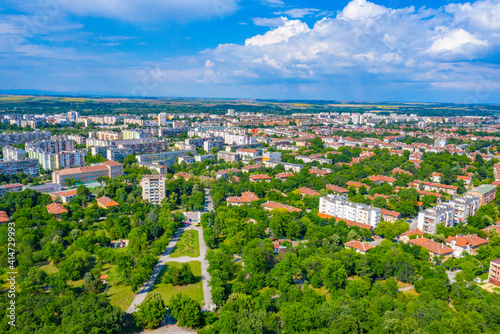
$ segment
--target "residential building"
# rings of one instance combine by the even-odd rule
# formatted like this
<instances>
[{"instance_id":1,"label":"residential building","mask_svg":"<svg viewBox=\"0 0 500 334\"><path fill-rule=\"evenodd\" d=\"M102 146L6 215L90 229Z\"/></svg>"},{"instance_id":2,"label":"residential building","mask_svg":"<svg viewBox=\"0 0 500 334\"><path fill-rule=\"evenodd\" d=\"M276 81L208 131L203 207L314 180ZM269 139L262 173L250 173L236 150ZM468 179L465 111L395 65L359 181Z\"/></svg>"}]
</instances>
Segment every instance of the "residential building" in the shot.
<instances>
[{"instance_id":1,"label":"residential building","mask_svg":"<svg viewBox=\"0 0 500 334\"><path fill-rule=\"evenodd\" d=\"M481 238L476 234L469 234L467 235L462 235L450 236L446 238L446 244L453 249L453 256L457 258L462 256L464 251L465 252L471 255L477 255L477 250L480 246L489 243L486 239Z\"/></svg>"},{"instance_id":2,"label":"residential building","mask_svg":"<svg viewBox=\"0 0 500 334\"><path fill-rule=\"evenodd\" d=\"M455 224L462 223L467 223L467 217L475 215L480 206L480 198L475 196L469 195L464 195L464 196L454 199L446 203L448 205L454 208L455 210L454 216Z\"/></svg>"},{"instance_id":3,"label":"residential building","mask_svg":"<svg viewBox=\"0 0 500 334\"><path fill-rule=\"evenodd\" d=\"M49 194L53 200L54 200L59 197L62 201L63 203L67 203L72 199L76 197L77 197L77 189L74 189L70 190L54 192Z\"/></svg>"},{"instance_id":4,"label":"residential building","mask_svg":"<svg viewBox=\"0 0 500 334\"><path fill-rule=\"evenodd\" d=\"M203 143L203 148L208 154L214 148L216 148L220 150L222 150L224 143L223 139L221 138L222 139L217 139L205 140Z\"/></svg>"},{"instance_id":5,"label":"residential building","mask_svg":"<svg viewBox=\"0 0 500 334\"><path fill-rule=\"evenodd\" d=\"M394 211L393 211L386 209L381 209L382 220L385 221L393 223L397 220L401 218L401 213Z\"/></svg>"},{"instance_id":6,"label":"residential building","mask_svg":"<svg viewBox=\"0 0 500 334\"><path fill-rule=\"evenodd\" d=\"M496 191L497 187L495 185L487 184L482 184L481 186L475 187L467 192L466 194L468 194L474 196L479 197L481 206L489 203L495 199L496 195Z\"/></svg>"},{"instance_id":7,"label":"residential building","mask_svg":"<svg viewBox=\"0 0 500 334\"><path fill-rule=\"evenodd\" d=\"M238 153L225 151L221 151L217 152L217 160L223 160L227 162L237 162L241 160L241 156Z\"/></svg>"},{"instance_id":8,"label":"residential building","mask_svg":"<svg viewBox=\"0 0 500 334\"><path fill-rule=\"evenodd\" d=\"M160 204L165 196L166 192L166 179L165 175L143 175L141 182L142 194L143 199L148 201L153 204Z\"/></svg>"},{"instance_id":9,"label":"residential building","mask_svg":"<svg viewBox=\"0 0 500 334\"><path fill-rule=\"evenodd\" d=\"M167 124L167 120L168 118L166 113L159 113L158 118L158 125L161 126L165 126Z\"/></svg>"},{"instance_id":10,"label":"residential building","mask_svg":"<svg viewBox=\"0 0 500 334\"><path fill-rule=\"evenodd\" d=\"M0 225L3 224L9 223L9 218L6 212L4 211L0 211Z\"/></svg>"},{"instance_id":11,"label":"residential building","mask_svg":"<svg viewBox=\"0 0 500 334\"><path fill-rule=\"evenodd\" d=\"M250 176L249 178L251 182L262 182L260 181L270 182L272 178L269 176L265 174L255 174Z\"/></svg>"},{"instance_id":12,"label":"residential building","mask_svg":"<svg viewBox=\"0 0 500 334\"><path fill-rule=\"evenodd\" d=\"M490 265L488 278L488 282L499 287L500 287L500 259L495 259L490 262Z\"/></svg>"},{"instance_id":13,"label":"residential building","mask_svg":"<svg viewBox=\"0 0 500 334\"><path fill-rule=\"evenodd\" d=\"M227 197L226 201L228 205L234 205L239 206L245 204L247 204L253 201L255 201L259 199L253 192L244 192L238 197L239 196Z\"/></svg>"},{"instance_id":14,"label":"residential building","mask_svg":"<svg viewBox=\"0 0 500 334\"><path fill-rule=\"evenodd\" d=\"M52 174L52 181L56 183L65 184L67 179L73 179L80 182L84 183L95 182L100 177L105 177L114 178L123 175L123 166L121 163L114 161L107 161L100 164L94 165L89 167L71 168L54 171Z\"/></svg>"},{"instance_id":15,"label":"residential building","mask_svg":"<svg viewBox=\"0 0 500 334\"><path fill-rule=\"evenodd\" d=\"M191 156L183 156L178 158L178 162L179 164L183 162L187 164L193 163L194 161L193 157Z\"/></svg>"},{"instance_id":16,"label":"residential building","mask_svg":"<svg viewBox=\"0 0 500 334\"><path fill-rule=\"evenodd\" d=\"M443 261L445 261L453 256L453 249L442 245L439 243L424 237L414 239L409 241L410 244L420 246L429 250L430 260L431 262L434 257L443 257Z\"/></svg>"},{"instance_id":17,"label":"residential building","mask_svg":"<svg viewBox=\"0 0 500 334\"><path fill-rule=\"evenodd\" d=\"M0 174L13 175L20 173L24 173L29 175L33 177L38 177L40 170L39 163L38 159L21 159L23 160L7 161L0 161Z\"/></svg>"},{"instance_id":18,"label":"residential building","mask_svg":"<svg viewBox=\"0 0 500 334\"><path fill-rule=\"evenodd\" d=\"M61 214L65 213L69 212L68 211L62 204L54 202L46 206L48 213L53 214L59 219Z\"/></svg>"},{"instance_id":19,"label":"residential building","mask_svg":"<svg viewBox=\"0 0 500 334\"><path fill-rule=\"evenodd\" d=\"M97 198L96 201L99 207L103 208L104 209L108 209L112 207L119 206L119 203L108 197L104 196L103 197Z\"/></svg>"},{"instance_id":20,"label":"residential building","mask_svg":"<svg viewBox=\"0 0 500 334\"><path fill-rule=\"evenodd\" d=\"M213 154L208 154L204 155L198 155L194 156L194 160L197 162L201 162L205 160L215 160L215 155Z\"/></svg>"},{"instance_id":21,"label":"residential building","mask_svg":"<svg viewBox=\"0 0 500 334\"><path fill-rule=\"evenodd\" d=\"M11 161L20 160L24 158L25 158L26 154L25 150L24 150L10 146L4 146L2 150L3 156L3 161Z\"/></svg>"},{"instance_id":22,"label":"residential building","mask_svg":"<svg viewBox=\"0 0 500 334\"><path fill-rule=\"evenodd\" d=\"M267 211L271 211L275 209L284 209L288 211L289 213L294 212L301 212L302 210L295 207L272 201L269 201L260 205Z\"/></svg>"},{"instance_id":23,"label":"residential building","mask_svg":"<svg viewBox=\"0 0 500 334\"><path fill-rule=\"evenodd\" d=\"M356 251L357 253L364 254L374 247L362 242L355 240L350 240L344 244L344 247L347 249L352 249Z\"/></svg>"},{"instance_id":24,"label":"residential building","mask_svg":"<svg viewBox=\"0 0 500 334\"><path fill-rule=\"evenodd\" d=\"M318 196L322 195L318 192L312 189L306 187L302 187L298 189L297 188L298 193L299 191L302 197L307 196Z\"/></svg>"},{"instance_id":25,"label":"residential building","mask_svg":"<svg viewBox=\"0 0 500 334\"><path fill-rule=\"evenodd\" d=\"M26 152L38 150L47 153L58 153L63 151L74 150L75 148L75 141L68 139L64 139L60 137L54 137L54 140L44 140L29 142L25 144L25 148Z\"/></svg>"},{"instance_id":26,"label":"residential building","mask_svg":"<svg viewBox=\"0 0 500 334\"><path fill-rule=\"evenodd\" d=\"M105 148L105 152L106 152L104 156L106 159L121 162L129 155L134 154L134 152L133 148L127 147L120 148L114 147L108 147L110 148ZM96 149L96 153L98 153L98 148L92 148L93 150Z\"/></svg>"},{"instance_id":27,"label":"residential building","mask_svg":"<svg viewBox=\"0 0 500 334\"><path fill-rule=\"evenodd\" d=\"M331 194L326 196L320 197L319 206L319 213L325 214L336 218L348 220L375 227L381 222L381 210L378 208L372 207L368 205L349 202L344 196L333 194Z\"/></svg>"},{"instance_id":28,"label":"residential building","mask_svg":"<svg viewBox=\"0 0 500 334\"><path fill-rule=\"evenodd\" d=\"M31 132L16 133L18 132L10 133L0 133L0 146L9 146L16 145L21 143L25 143L37 140L49 140L51 137L51 133L48 131L35 131Z\"/></svg>"},{"instance_id":29,"label":"residential building","mask_svg":"<svg viewBox=\"0 0 500 334\"><path fill-rule=\"evenodd\" d=\"M263 162L267 161L276 162L280 162L281 160L281 152L271 152L267 151L269 152L263 152L262 155L262 160Z\"/></svg>"},{"instance_id":30,"label":"residential building","mask_svg":"<svg viewBox=\"0 0 500 334\"><path fill-rule=\"evenodd\" d=\"M418 221L417 225L420 230L427 234L432 234L436 232L436 228L438 224L443 224L447 227L451 227L454 226L454 217L455 209L449 205L439 204L432 208L427 209L418 213Z\"/></svg>"},{"instance_id":31,"label":"residential building","mask_svg":"<svg viewBox=\"0 0 500 334\"><path fill-rule=\"evenodd\" d=\"M166 165L164 165L158 162L154 162L156 163L138 163L138 166L141 167L145 167L157 173L157 174L161 174L166 175L168 172L168 166ZM171 165L175 164L175 160L174 162L173 160Z\"/></svg>"},{"instance_id":32,"label":"residential building","mask_svg":"<svg viewBox=\"0 0 500 334\"><path fill-rule=\"evenodd\" d=\"M43 184L35 186L23 186L23 190L28 189L29 189L43 193L50 193L60 191L62 190L61 184L57 183L46 183L44 184Z\"/></svg>"},{"instance_id":33,"label":"residential building","mask_svg":"<svg viewBox=\"0 0 500 334\"><path fill-rule=\"evenodd\" d=\"M403 233L398 236L398 240L404 243L408 243L410 241L410 237L413 235L415 235L417 237L423 237L424 234L420 229L416 228L415 229L411 229Z\"/></svg>"},{"instance_id":34,"label":"residential building","mask_svg":"<svg viewBox=\"0 0 500 334\"><path fill-rule=\"evenodd\" d=\"M436 192L443 191L451 195L457 195L458 191L458 187L457 186L447 185L437 183L429 182L421 182L421 184L423 184L424 189L422 190L431 191L438 191Z\"/></svg>"},{"instance_id":35,"label":"residential building","mask_svg":"<svg viewBox=\"0 0 500 334\"><path fill-rule=\"evenodd\" d=\"M284 182L290 177L293 177L294 175L293 173L289 172L282 172L284 173L279 173L275 175L275 178L280 180Z\"/></svg>"},{"instance_id":36,"label":"residential building","mask_svg":"<svg viewBox=\"0 0 500 334\"><path fill-rule=\"evenodd\" d=\"M9 184L0 186L0 197L4 195L5 193L10 192L19 192L24 190L23 187L23 185L19 183L15 183L17 184Z\"/></svg>"},{"instance_id":37,"label":"residential building","mask_svg":"<svg viewBox=\"0 0 500 334\"><path fill-rule=\"evenodd\" d=\"M387 182L388 183L391 185L396 181L396 179L391 177L380 175L374 175L376 176L371 176L367 178L377 185Z\"/></svg>"},{"instance_id":38,"label":"residential building","mask_svg":"<svg viewBox=\"0 0 500 334\"><path fill-rule=\"evenodd\" d=\"M178 157L187 155L188 153L195 154L195 150L181 150L177 151L169 151L157 153L148 154L136 155L136 158L138 162L143 163L151 163L157 161L161 161L171 159L177 159Z\"/></svg>"},{"instance_id":39,"label":"residential building","mask_svg":"<svg viewBox=\"0 0 500 334\"><path fill-rule=\"evenodd\" d=\"M330 184L327 184L326 187L327 190L331 190L335 193L342 195L346 195L350 192L348 190L339 186Z\"/></svg>"}]
</instances>

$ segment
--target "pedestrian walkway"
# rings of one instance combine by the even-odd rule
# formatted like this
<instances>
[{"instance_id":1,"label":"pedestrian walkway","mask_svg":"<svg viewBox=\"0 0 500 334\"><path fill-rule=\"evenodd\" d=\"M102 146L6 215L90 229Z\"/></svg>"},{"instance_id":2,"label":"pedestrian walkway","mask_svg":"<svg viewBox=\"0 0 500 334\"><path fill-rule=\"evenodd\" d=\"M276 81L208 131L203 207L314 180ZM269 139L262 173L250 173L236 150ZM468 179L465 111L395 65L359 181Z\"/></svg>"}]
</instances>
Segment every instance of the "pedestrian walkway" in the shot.
<instances>
[{"instance_id":1,"label":"pedestrian walkway","mask_svg":"<svg viewBox=\"0 0 500 334\"><path fill-rule=\"evenodd\" d=\"M150 279L144 284L135 297L132 303L126 311L128 313L132 313L137 310L137 306L141 304L152 287L157 277L165 264L169 261L184 263L192 261L200 261L201 265L202 285L203 286L204 302L202 306L202 311L210 311L212 302L211 287L207 284L211 278L208 272L208 260L205 259L207 248L203 236L203 231L201 227L193 226L192 225L188 227L182 227L177 230L172 238L163 254L161 255ZM173 251L178 240L183 232L189 230L198 230L200 257L189 257L185 256L171 259L170 255Z\"/></svg>"}]
</instances>

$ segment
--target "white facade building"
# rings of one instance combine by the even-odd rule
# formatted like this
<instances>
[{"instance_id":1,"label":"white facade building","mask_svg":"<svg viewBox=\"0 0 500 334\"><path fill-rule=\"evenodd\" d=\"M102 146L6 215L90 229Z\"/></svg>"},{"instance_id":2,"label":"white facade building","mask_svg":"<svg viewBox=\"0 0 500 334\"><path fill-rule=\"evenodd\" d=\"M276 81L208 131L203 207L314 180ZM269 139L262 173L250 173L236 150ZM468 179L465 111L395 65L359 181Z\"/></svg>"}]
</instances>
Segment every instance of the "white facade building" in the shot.
<instances>
[{"instance_id":1,"label":"white facade building","mask_svg":"<svg viewBox=\"0 0 500 334\"><path fill-rule=\"evenodd\" d=\"M349 202L344 196L333 194L331 194L326 196L320 197L319 206L319 213L321 213L339 218L364 224L376 227L381 220L381 211L379 208L375 208L368 205Z\"/></svg>"}]
</instances>

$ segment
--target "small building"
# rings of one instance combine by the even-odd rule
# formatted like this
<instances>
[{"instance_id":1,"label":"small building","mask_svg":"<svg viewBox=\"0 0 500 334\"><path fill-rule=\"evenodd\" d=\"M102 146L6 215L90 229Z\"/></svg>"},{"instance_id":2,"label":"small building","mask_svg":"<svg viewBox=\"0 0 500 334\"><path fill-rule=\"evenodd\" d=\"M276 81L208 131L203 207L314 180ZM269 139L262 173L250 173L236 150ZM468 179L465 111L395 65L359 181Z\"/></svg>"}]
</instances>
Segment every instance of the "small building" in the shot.
<instances>
[{"instance_id":1,"label":"small building","mask_svg":"<svg viewBox=\"0 0 500 334\"><path fill-rule=\"evenodd\" d=\"M119 206L119 203L118 203L110 198L105 196L104 196L97 199L96 199L98 206L104 209L109 209L110 207Z\"/></svg>"},{"instance_id":2,"label":"small building","mask_svg":"<svg viewBox=\"0 0 500 334\"><path fill-rule=\"evenodd\" d=\"M404 243L408 243L410 241L410 237L413 235L415 235L418 237L423 237L424 233L420 229L416 228L415 229L411 229L403 233L398 236L398 240Z\"/></svg>"},{"instance_id":3,"label":"small building","mask_svg":"<svg viewBox=\"0 0 500 334\"><path fill-rule=\"evenodd\" d=\"M4 211L0 211L0 225L7 223L9 223L9 218L6 212Z\"/></svg>"},{"instance_id":4,"label":"small building","mask_svg":"<svg viewBox=\"0 0 500 334\"><path fill-rule=\"evenodd\" d=\"M401 213L398 212L385 209L381 209L382 221L387 221L393 223L397 220L401 218Z\"/></svg>"},{"instance_id":5,"label":"small building","mask_svg":"<svg viewBox=\"0 0 500 334\"><path fill-rule=\"evenodd\" d=\"M179 173L175 173L173 176L174 179L182 178L187 181L191 176L191 174L183 172L178 172Z\"/></svg>"},{"instance_id":6,"label":"small building","mask_svg":"<svg viewBox=\"0 0 500 334\"><path fill-rule=\"evenodd\" d=\"M356 240L352 240L345 243L344 246L347 249L352 249L356 251L357 253L364 254L374 247L362 242Z\"/></svg>"},{"instance_id":7,"label":"small building","mask_svg":"<svg viewBox=\"0 0 500 334\"><path fill-rule=\"evenodd\" d=\"M420 246L429 250L430 260L431 262L434 256L440 256L444 257L444 261L445 261L453 256L453 249L442 245L439 243L424 237L420 238L414 239L409 241L410 244Z\"/></svg>"},{"instance_id":8,"label":"small building","mask_svg":"<svg viewBox=\"0 0 500 334\"><path fill-rule=\"evenodd\" d=\"M256 174L254 175L250 175L250 177L249 177L251 182L258 182L262 181L269 182L271 181L271 177L265 174Z\"/></svg>"},{"instance_id":9,"label":"small building","mask_svg":"<svg viewBox=\"0 0 500 334\"><path fill-rule=\"evenodd\" d=\"M335 193L343 195L347 195L349 192L348 190L342 187L335 185L331 184L327 184L326 187L327 190L331 190Z\"/></svg>"},{"instance_id":10,"label":"small building","mask_svg":"<svg viewBox=\"0 0 500 334\"><path fill-rule=\"evenodd\" d=\"M441 182L441 177L442 179L443 174L434 172L431 176L432 182L439 183Z\"/></svg>"},{"instance_id":11,"label":"small building","mask_svg":"<svg viewBox=\"0 0 500 334\"><path fill-rule=\"evenodd\" d=\"M290 177L293 177L294 175L293 173L289 172L284 172L282 173L277 174L276 173L275 178L280 180L284 182Z\"/></svg>"},{"instance_id":12,"label":"small building","mask_svg":"<svg viewBox=\"0 0 500 334\"><path fill-rule=\"evenodd\" d=\"M357 190L363 186L368 190L371 188L370 186L360 182L354 181L349 181L348 183L347 181L347 186L351 187L351 186L355 188Z\"/></svg>"},{"instance_id":13,"label":"small building","mask_svg":"<svg viewBox=\"0 0 500 334\"><path fill-rule=\"evenodd\" d=\"M489 274L488 278L488 282L499 287L500 287L500 259L495 259L490 262Z\"/></svg>"},{"instance_id":14,"label":"small building","mask_svg":"<svg viewBox=\"0 0 500 334\"><path fill-rule=\"evenodd\" d=\"M312 189L306 187L302 187L296 190L301 193L302 197L307 196L318 196L322 195L318 192Z\"/></svg>"},{"instance_id":15,"label":"small building","mask_svg":"<svg viewBox=\"0 0 500 334\"><path fill-rule=\"evenodd\" d=\"M330 172L328 171L316 168L312 168L309 170L309 174L313 175L312 174L320 176L325 176L330 174Z\"/></svg>"},{"instance_id":16,"label":"small building","mask_svg":"<svg viewBox=\"0 0 500 334\"><path fill-rule=\"evenodd\" d=\"M243 192L240 197L235 196L233 197L227 197L226 201L228 205L234 205L239 206L241 205L250 203L259 199L257 195L256 195L252 192Z\"/></svg>"},{"instance_id":17,"label":"small building","mask_svg":"<svg viewBox=\"0 0 500 334\"><path fill-rule=\"evenodd\" d=\"M62 204L54 202L46 206L48 213L53 214L59 219L61 214L63 213L67 213L68 211Z\"/></svg>"},{"instance_id":18,"label":"small building","mask_svg":"<svg viewBox=\"0 0 500 334\"><path fill-rule=\"evenodd\" d=\"M445 241L447 245L453 249L453 257L461 257L464 251L465 252L471 255L477 255L477 250L480 246L489 243L486 239L481 238L476 234L467 234L469 235L461 236L463 235L449 236Z\"/></svg>"},{"instance_id":19,"label":"small building","mask_svg":"<svg viewBox=\"0 0 500 334\"><path fill-rule=\"evenodd\" d=\"M294 212L302 212L302 210L291 206L279 203L273 201L269 201L260 205L267 211L271 211L275 209L284 209L288 211L289 213Z\"/></svg>"},{"instance_id":20,"label":"small building","mask_svg":"<svg viewBox=\"0 0 500 334\"><path fill-rule=\"evenodd\" d=\"M71 190L55 192L49 194L53 200L57 198L58 197L60 197L63 203L67 203L77 196L77 189L73 189Z\"/></svg>"},{"instance_id":21,"label":"small building","mask_svg":"<svg viewBox=\"0 0 500 334\"><path fill-rule=\"evenodd\" d=\"M376 176L372 176L368 177L369 180L373 182L377 185L379 185L386 182L390 184L392 186L396 180L396 179L391 177L380 175L374 175Z\"/></svg>"}]
</instances>

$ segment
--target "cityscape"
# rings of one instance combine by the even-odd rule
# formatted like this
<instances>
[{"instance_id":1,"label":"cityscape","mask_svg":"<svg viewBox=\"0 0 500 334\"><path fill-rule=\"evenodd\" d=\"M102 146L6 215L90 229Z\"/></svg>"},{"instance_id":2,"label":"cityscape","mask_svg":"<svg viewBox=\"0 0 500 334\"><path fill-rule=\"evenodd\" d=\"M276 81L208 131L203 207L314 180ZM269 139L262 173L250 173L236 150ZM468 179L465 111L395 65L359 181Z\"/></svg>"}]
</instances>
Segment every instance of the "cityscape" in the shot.
<instances>
[{"instance_id":1,"label":"cityscape","mask_svg":"<svg viewBox=\"0 0 500 334\"><path fill-rule=\"evenodd\" d=\"M202 334L233 333L383 333L500 333L500 104L498 63L500 8L499 1L347 1L229 0L86 2L8 2L0 12L1 81L0 86L0 333L198 333Z\"/></svg>"}]
</instances>

